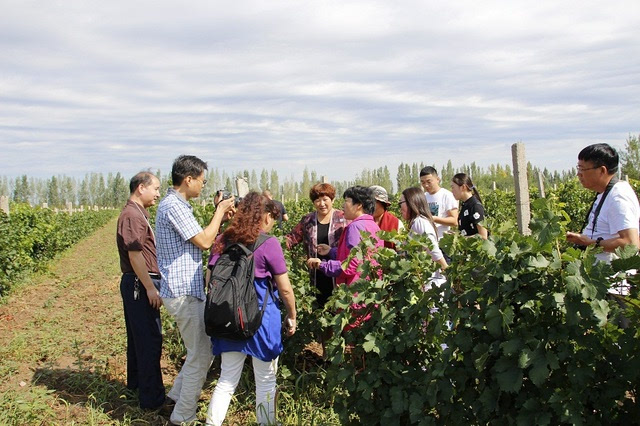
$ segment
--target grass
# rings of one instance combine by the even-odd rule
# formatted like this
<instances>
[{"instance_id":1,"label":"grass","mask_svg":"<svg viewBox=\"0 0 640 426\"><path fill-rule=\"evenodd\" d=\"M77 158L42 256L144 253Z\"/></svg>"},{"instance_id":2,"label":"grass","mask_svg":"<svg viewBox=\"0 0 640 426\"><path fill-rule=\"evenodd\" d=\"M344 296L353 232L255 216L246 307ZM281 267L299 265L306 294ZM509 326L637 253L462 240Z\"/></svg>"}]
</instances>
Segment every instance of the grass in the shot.
<instances>
[{"instance_id":1,"label":"grass","mask_svg":"<svg viewBox=\"0 0 640 426\"><path fill-rule=\"evenodd\" d=\"M0 390L0 425L44 424L48 425L167 425L168 421L157 413L143 411L138 408L137 395L126 388L126 337L119 287L119 262L114 240L116 223L114 219L56 259L45 270L18 283L0 305ZM300 373L281 365L278 378L279 388L278 421L285 425L340 425L324 389L324 370L305 359L301 363ZM248 360L227 417L227 423L242 425L255 423L255 396L252 367ZM162 366L165 385L169 388L184 358L184 350L176 326L162 310L164 338ZM204 420L208 403L219 373L219 358L211 370L200 400L198 418Z\"/></svg>"}]
</instances>

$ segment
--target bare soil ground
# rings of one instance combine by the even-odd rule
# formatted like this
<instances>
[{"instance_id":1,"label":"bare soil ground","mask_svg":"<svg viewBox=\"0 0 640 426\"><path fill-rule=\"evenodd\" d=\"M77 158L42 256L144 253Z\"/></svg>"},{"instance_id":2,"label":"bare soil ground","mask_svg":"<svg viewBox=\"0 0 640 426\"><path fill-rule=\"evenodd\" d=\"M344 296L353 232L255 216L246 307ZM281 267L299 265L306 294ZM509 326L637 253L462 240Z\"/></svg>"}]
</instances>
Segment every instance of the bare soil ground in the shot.
<instances>
[{"instance_id":1,"label":"bare soil ground","mask_svg":"<svg viewBox=\"0 0 640 426\"><path fill-rule=\"evenodd\" d=\"M16 425L30 424L63 425L127 425L131 424L168 425L168 414L142 411L138 408L137 397L126 389L126 336L119 289L120 273L115 239L116 219L83 240L49 265L46 271L36 275L16 288L0 307L0 410L12 411L0 416L0 423ZM247 424L252 417L254 408L250 405L242 404L228 413L229 424ZM165 338L162 365L165 385L169 389L176 374L176 362L166 358L170 351L166 346L169 339ZM204 411L219 371L214 363L201 398L200 412ZM312 343L301 356L311 363L320 359L321 347Z\"/></svg>"},{"instance_id":2,"label":"bare soil ground","mask_svg":"<svg viewBox=\"0 0 640 426\"><path fill-rule=\"evenodd\" d=\"M144 413L137 409L135 398L125 387L126 357L126 338L119 286L120 275L115 238L115 219L75 246L50 265L47 272L36 275L28 282L13 291L6 303L0 306L0 376L5 377L0 384L0 394L19 394L37 410L34 395L50 394L45 402L55 414L41 419L44 424L94 424L117 423L121 420L143 417L147 424L167 424L165 420L155 413ZM163 359L165 382L170 384L175 374L172 364ZM97 400L108 401L100 406Z\"/></svg>"}]
</instances>

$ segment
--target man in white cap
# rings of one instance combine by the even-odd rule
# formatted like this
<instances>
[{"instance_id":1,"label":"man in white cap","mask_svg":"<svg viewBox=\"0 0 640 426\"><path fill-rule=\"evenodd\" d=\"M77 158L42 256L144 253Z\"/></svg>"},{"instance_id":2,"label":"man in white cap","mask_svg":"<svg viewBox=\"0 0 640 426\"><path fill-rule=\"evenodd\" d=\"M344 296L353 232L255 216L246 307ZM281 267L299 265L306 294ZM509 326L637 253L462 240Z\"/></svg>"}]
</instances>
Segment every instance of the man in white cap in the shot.
<instances>
[{"instance_id":1,"label":"man in white cap","mask_svg":"<svg viewBox=\"0 0 640 426\"><path fill-rule=\"evenodd\" d=\"M403 224L395 215L388 211L390 203L387 191L384 187L378 185L374 185L370 187L373 192L376 203L375 210L373 216L376 223L377 223L381 230L386 231L398 231L405 228ZM395 249L395 245L388 241L384 241L384 246L390 248Z\"/></svg>"}]
</instances>

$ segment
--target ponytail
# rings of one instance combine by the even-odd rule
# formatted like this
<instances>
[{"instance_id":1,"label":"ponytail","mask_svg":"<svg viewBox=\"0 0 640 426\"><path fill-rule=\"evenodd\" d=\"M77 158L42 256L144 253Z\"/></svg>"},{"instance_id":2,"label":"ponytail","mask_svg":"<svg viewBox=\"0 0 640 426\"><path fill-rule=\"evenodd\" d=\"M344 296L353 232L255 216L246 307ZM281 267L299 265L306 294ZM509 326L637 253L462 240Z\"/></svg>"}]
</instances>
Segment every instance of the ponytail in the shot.
<instances>
[{"instance_id":1,"label":"ponytail","mask_svg":"<svg viewBox=\"0 0 640 426\"><path fill-rule=\"evenodd\" d=\"M477 189L468 175L464 173L458 173L451 179L456 185L461 186L465 185L471 191L481 204L482 202L481 198Z\"/></svg>"}]
</instances>

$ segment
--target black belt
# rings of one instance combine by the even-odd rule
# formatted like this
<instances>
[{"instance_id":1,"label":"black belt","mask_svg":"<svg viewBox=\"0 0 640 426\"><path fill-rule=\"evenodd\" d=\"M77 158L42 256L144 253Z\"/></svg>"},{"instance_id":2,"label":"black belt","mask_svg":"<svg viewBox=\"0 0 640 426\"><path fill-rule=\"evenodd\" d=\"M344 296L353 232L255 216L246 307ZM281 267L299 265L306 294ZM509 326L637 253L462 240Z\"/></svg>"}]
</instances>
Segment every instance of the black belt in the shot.
<instances>
[{"instance_id":1,"label":"black belt","mask_svg":"<svg viewBox=\"0 0 640 426\"><path fill-rule=\"evenodd\" d=\"M148 272L148 274L151 279L155 279L157 280L161 279L161 275L157 273ZM127 272L123 274L126 275L132 275L136 276L137 275L133 272Z\"/></svg>"}]
</instances>

